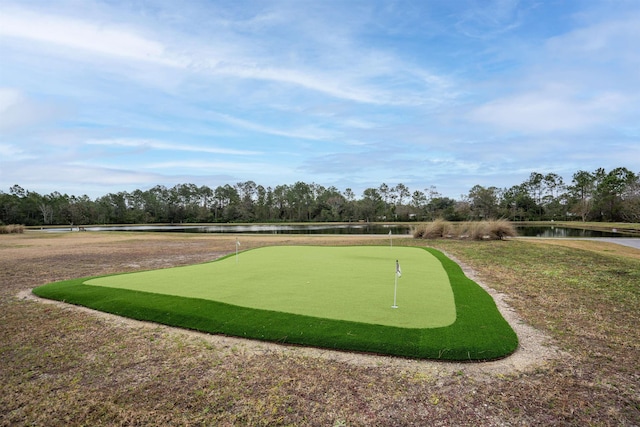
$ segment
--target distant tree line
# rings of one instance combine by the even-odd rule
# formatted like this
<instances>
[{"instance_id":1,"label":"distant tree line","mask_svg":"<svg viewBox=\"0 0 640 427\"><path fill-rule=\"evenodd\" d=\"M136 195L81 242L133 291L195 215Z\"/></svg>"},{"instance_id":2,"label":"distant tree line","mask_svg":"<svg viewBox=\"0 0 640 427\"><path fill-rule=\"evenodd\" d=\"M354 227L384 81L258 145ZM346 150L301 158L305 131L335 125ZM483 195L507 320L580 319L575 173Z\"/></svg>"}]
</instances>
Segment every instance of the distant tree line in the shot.
<instances>
[{"instance_id":1,"label":"distant tree line","mask_svg":"<svg viewBox=\"0 0 640 427\"><path fill-rule=\"evenodd\" d=\"M88 197L54 193L43 195L24 189L18 185L11 186L8 193L0 191L0 224L22 224L27 225L173 223L374 221L428 221L439 218L451 221L504 218L516 221L547 220L562 220L640 222L640 173L636 174L623 166L608 172L601 168L591 172L581 170L573 174L571 182L566 184L562 177L554 173L545 174L533 172L525 182L506 189L476 185L457 200L442 196L434 186L421 190L411 190L402 183L392 186L383 183L378 188L366 188L359 198L349 187L342 192L334 186L328 187L313 183L297 182L292 185L265 187L250 181L222 185L215 188L190 184L179 184L169 188L159 185L144 191L110 193L93 200Z\"/></svg>"}]
</instances>

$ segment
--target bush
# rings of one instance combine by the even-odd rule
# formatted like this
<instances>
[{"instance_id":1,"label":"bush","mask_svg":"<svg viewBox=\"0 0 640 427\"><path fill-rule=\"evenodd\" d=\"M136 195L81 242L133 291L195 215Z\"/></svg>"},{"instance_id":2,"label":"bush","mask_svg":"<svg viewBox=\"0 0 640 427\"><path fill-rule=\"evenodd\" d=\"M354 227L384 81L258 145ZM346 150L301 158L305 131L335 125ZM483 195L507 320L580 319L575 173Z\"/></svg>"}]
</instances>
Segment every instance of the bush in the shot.
<instances>
[{"instance_id":1,"label":"bush","mask_svg":"<svg viewBox=\"0 0 640 427\"><path fill-rule=\"evenodd\" d=\"M485 240L485 238L488 234L488 227L486 221L477 222L479 221L467 221L469 222L462 223L458 225L458 238L462 239L481 240Z\"/></svg>"},{"instance_id":2,"label":"bush","mask_svg":"<svg viewBox=\"0 0 640 427\"><path fill-rule=\"evenodd\" d=\"M441 219L434 220L435 221L418 225L414 230L413 234L415 238L432 239L437 238L452 237L453 227L451 222Z\"/></svg>"},{"instance_id":3,"label":"bush","mask_svg":"<svg viewBox=\"0 0 640 427\"><path fill-rule=\"evenodd\" d=\"M508 221L503 219L499 220L483 221L470 221L462 223L453 223L440 219L432 222L420 224L413 229L413 238L429 239L446 238L451 238L477 240L502 240L509 237L516 237L517 233L514 226Z\"/></svg>"},{"instance_id":4,"label":"bush","mask_svg":"<svg viewBox=\"0 0 640 427\"><path fill-rule=\"evenodd\" d=\"M488 222L490 226L489 228L490 236L496 239L502 240L508 237L516 237L517 233L516 229L510 221L503 219Z\"/></svg>"},{"instance_id":5,"label":"bush","mask_svg":"<svg viewBox=\"0 0 640 427\"><path fill-rule=\"evenodd\" d=\"M24 232L24 226L22 225L15 225L9 224L11 225L4 225L0 226L0 234L12 234L17 233L15 234L20 234Z\"/></svg>"}]
</instances>

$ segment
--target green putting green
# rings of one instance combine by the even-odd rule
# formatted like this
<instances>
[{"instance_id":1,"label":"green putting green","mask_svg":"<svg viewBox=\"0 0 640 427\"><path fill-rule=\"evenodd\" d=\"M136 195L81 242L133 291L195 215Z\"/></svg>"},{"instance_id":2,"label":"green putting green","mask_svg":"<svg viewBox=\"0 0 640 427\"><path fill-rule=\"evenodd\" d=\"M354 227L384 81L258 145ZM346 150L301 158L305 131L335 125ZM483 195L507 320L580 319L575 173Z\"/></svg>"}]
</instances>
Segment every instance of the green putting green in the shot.
<instances>
[{"instance_id":1,"label":"green putting green","mask_svg":"<svg viewBox=\"0 0 640 427\"><path fill-rule=\"evenodd\" d=\"M421 248L374 246L332 247L303 246L299 247L268 247L250 250L215 262L197 265L95 278L83 283L90 285L217 301L244 307L333 319L409 328L431 328L451 325L456 319L455 301L447 273L438 259ZM402 274L396 281L396 259L400 263ZM393 308L394 292L397 308Z\"/></svg>"},{"instance_id":2,"label":"green putting green","mask_svg":"<svg viewBox=\"0 0 640 427\"><path fill-rule=\"evenodd\" d=\"M354 247L313 247L303 246L253 249L240 253L237 260L234 255L213 262L192 266L110 276L73 279L37 287L32 291L37 295L128 317L206 332L284 343L421 358L456 360L489 360L507 356L517 348L518 337L501 315L490 295L466 276L458 265L440 252L431 248L366 246ZM392 308L396 276L396 258L400 261L402 276L397 279L397 309Z\"/></svg>"}]
</instances>

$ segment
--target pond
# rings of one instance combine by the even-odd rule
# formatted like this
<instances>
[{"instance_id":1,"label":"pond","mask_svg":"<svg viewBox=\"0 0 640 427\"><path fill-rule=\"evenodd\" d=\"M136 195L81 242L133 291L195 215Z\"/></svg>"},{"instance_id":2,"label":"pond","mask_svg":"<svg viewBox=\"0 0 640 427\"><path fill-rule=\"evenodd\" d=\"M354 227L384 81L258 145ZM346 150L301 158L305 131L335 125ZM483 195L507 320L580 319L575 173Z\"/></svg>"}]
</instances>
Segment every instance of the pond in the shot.
<instances>
[{"instance_id":1,"label":"pond","mask_svg":"<svg viewBox=\"0 0 640 427\"><path fill-rule=\"evenodd\" d=\"M323 223L321 224L252 224L196 225L138 225L116 226L88 226L83 229L89 231L124 231L147 232L175 232L198 233L231 234L245 233L254 234L346 234L364 235L371 234L379 235L383 234L408 235L412 234L412 226L405 224L379 224L365 223L331 224ZM566 227L544 226L516 226L517 231L520 236L533 237L575 238L583 237L587 238L602 237L638 237L622 232L609 232ZM48 228L43 231L70 231L70 228ZM79 230L75 226L74 231Z\"/></svg>"},{"instance_id":2,"label":"pond","mask_svg":"<svg viewBox=\"0 0 640 427\"><path fill-rule=\"evenodd\" d=\"M141 225L119 226L88 226L83 229L87 231L124 231L147 232L174 232L232 234L240 233L259 234L354 234L358 235L375 234L394 234L407 235L411 234L411 227L407 225L359 223L345 224L328 224L321 224L242 224L236 225L232 224L218 225ZM70 231L70 228L51 228L44 231ZM74 231L79 230L75 226Z\"/></svg>"},{"instance_id":3,"label":"pond","mask_svg":"<svg viewBox=\"0 0 640 427\"><path fill-rule=\"evenodd\" d=\"M533 237L574 238L578 238L583 237L588 238L611 237L636 237L631 234L620 232L614 232L594 230L575 228L548 226L537 227L525 226L516 227L517 231L520 236Z\"/></svg>"}]
</instances>

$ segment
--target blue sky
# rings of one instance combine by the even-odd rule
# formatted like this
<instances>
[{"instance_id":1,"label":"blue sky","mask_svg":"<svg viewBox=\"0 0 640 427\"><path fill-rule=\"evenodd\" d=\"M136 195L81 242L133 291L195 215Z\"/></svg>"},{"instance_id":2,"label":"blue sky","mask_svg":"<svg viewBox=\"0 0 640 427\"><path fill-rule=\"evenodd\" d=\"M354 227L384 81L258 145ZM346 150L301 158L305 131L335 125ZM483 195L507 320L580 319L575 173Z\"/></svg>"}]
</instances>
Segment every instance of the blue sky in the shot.
<instances>
[{"instance_id":1,"label":"blue sky","mask_svg":"<svg viewBox=\"0 0 640 427\"><path fill-rule=\"evenodd\" d=\"M623 166L640 173L640 1L431 0L417 1L297 0L287 1L94 1L90 0L0 1L0 190L7 192L14 183L45 195L53 191L97 197L107 193L186 183L214 187L251 180L266 187L301 181L352 190L359 196L365 188L403 183L412 191L435 187L442 195L458 199L476 184L504 188L523 183L532 172L555 172L569 181L574 171Z\"/></svg>"}]
</instances>

